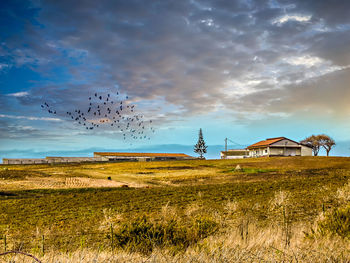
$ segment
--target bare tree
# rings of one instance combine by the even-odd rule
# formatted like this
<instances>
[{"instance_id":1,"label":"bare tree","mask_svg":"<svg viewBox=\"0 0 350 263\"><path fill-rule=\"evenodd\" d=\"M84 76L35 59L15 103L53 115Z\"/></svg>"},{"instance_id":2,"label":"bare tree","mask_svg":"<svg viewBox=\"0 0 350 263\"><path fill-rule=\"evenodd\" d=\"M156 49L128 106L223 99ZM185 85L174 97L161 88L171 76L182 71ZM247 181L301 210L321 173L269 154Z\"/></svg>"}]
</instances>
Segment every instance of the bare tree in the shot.
<instances>
[{"instance_id":1,"label":"bare tree","mask_svg":"<svg viewBox=\"0 0 350 263\"><path fill-rule=\"evenodd\" d=\"M319 151L321 146L320 141L318 137L318 135L312 135L308 137L300 142L302 144L312 147L312 150L314 154L314 156L318 156Z\"/></svg>"},{"instance_id":2,"label":"bare tree","mask_svg":"<svg viewBox=\"0 0 350 263\"><path fill-rule=\"evenodd\" d=\"M316 156L317 156L321 147L323 147L326 151L328 157L330 152L334 145L336 145L335 141L329 136L325 134L320 134L322 135L312 135L301 141L300 143L309 146L311 146L315 157Z\"/></svg>"},{"instance_id":3,"label":"bare tree","mask_svg":"<svg viewBox=\"0 0 350 263\"><path fill-rule=\"evenodd\" d=\"M320 144L326 151L328 157L329 155L330 150L331 152L332 147L336 145L335 141L329 136L325 134L322 134L317 136Z\"/></svg>"}]
</instances>

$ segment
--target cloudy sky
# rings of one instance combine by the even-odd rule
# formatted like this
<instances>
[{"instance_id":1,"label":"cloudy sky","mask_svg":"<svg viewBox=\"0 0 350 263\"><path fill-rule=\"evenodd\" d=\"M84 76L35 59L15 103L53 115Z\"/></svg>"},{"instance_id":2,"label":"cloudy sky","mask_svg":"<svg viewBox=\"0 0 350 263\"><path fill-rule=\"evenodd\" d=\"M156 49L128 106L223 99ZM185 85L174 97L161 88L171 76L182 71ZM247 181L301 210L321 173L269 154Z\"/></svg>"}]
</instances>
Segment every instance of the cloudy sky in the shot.
<instances>
[{"instance_id":1,"label":"cloudy sky","mask_svg":"<svg viewBox=\"0 0 350 263\"><path fill-rule=\"evenodd\" d=\"M269 137L285 136L295 140L300 140L313 133L327 133L338 142L350 141L350 0L180 0L138 1L132 0L118 1L72 0L48 1L4 0L0 4L0 152L22 151L48 151L57 150L68 151L92 148L120 149L151 148L161 151L171 150L155 146L167 144L193 145L197 139L199 127L203 129L204 137L208 145L223 145L225 136L244 146ZM119 92L127 96L147 118L154 120L156 131L151 140L130 145L117 130L86 130L70 121L64 113L69 109L85 106L87 97L96 92L113 94ZM56 116L43 111L40 106L45 100L57 110Z\"/></svg>"}]
</instances>

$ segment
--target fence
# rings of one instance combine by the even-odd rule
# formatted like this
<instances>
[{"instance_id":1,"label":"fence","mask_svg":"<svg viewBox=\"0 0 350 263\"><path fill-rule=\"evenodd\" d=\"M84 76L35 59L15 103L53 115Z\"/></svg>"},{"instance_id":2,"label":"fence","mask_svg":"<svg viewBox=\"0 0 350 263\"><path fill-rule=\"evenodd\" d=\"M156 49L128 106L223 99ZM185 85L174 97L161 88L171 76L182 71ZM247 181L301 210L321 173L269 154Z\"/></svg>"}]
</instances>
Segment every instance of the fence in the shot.
<instances>
[{"instance_id":1,"label":"fence","mask_svg":"<svg viewBox=\"0 0 350 263\"><path fill-rule=\"evenodd\" d=\"M108 231L91 231L72 234L67 235L62 233L49 234L23 235L6 233L8 234L0 234L0 253L4 253L14 251L26 251L38 255L43 255L49 251L73 251L77 249L83 249L90 248L100 250L114 250L115 246L114 235L114 229L113 224L110 224Z\"/></svg>"}]
</instances>

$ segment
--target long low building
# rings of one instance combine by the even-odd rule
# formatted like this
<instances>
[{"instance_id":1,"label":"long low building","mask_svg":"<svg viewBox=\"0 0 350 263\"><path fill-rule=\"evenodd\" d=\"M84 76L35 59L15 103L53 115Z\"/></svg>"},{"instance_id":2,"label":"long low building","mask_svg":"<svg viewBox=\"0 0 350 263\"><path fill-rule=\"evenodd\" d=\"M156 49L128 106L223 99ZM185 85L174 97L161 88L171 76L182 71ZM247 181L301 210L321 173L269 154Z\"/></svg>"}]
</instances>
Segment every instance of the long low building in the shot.
<instances>
[{"instance_id":1,"label":"long low building","mask_svg":"<svg viewBox=\"0 0 350 263\"><path fill-rule=\"evenodd\" d=\"M72 163L95 162L102 162L125 161L149 161L172 160L178 160L195 159L195 158L185 154L181 153L137 153L115 152L95 152L93 157L57 157L35 158L3 158L3 164L39 164L62 163Z\"/></svg>"},{"instance_id":2,"label":"long low building","mask_svg":"<svg viewBox=\"0 0 350 263\"><path fill-rule=\"evenodd\" d=\"M45 158L4 158L3 160L3 164L41 164L60 163L71 163L92 162L98 162L107 161L100 157L47 157Z\"/></svg>"},{"instance_id":3,"label":"long low building","mask_svg":"<svg viewBox=\"0 0 350 263\"><path fill-rule=\"evenodd\" d=\"M194 157L181 153L139 153L117 152L94 152L94 157L98 158L98 157L102 158L107 161L148 161L169 160L178 160L195 159Z\"/></svg>"},{"instance_id":4,"label":"long low building","mask_svg":"<svg viewBox=\"0 0 350 263\"><path fill-rule=\"evenodd\" d=\"M101 162L106 161L104 158L100 157L46 157L46 159L48 162L49 163L72 163L89 162Z\"/></svg>"},{"instance_id":5,"label":"long low building","mask_svg":"<svg viewBox=\"0 0 350 263\"><path fill-rule=\"evenodd\" d=\"M43 164L48 163L47 159L43 158L3 158L3 164Z\"/></svg>"}]
</instances>

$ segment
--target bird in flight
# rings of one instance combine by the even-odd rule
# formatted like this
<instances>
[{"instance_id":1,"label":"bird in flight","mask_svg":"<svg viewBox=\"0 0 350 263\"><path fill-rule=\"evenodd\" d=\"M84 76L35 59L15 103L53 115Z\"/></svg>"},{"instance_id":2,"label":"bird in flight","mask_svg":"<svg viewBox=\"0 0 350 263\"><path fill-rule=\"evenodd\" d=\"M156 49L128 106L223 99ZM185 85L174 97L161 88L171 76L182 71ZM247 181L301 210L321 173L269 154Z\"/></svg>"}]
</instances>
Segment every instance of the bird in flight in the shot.
<instances>
[{"instance_id":1,"label":"bird in flight","mask_svg":"<svg viewBox=\"0 0 350 263\"><path fill-rule=\"evenodd\" d=\"M95 128L112 130L116 131L116 134L120 134L124 140L130 141L147 140L151 140L151 134L155 133L152 120L146 121L142 112L137 113L135 104L132 104L129 100L129 96L125 96L124 100L119 92L113 93L103 94L96 92L92 96L88 96L86 102L86 106L81 106L73 110L64 112L66 116L77 125L82 127L87 130L94 130ZM45 103L40 105L41 109L46 110L49 114L60 115L58 111L49 106L48 102L43 102ZM136 133L140 136L135 136ZM120 103L113 103L117 101Z\"/></svg>"}]
</instances>

